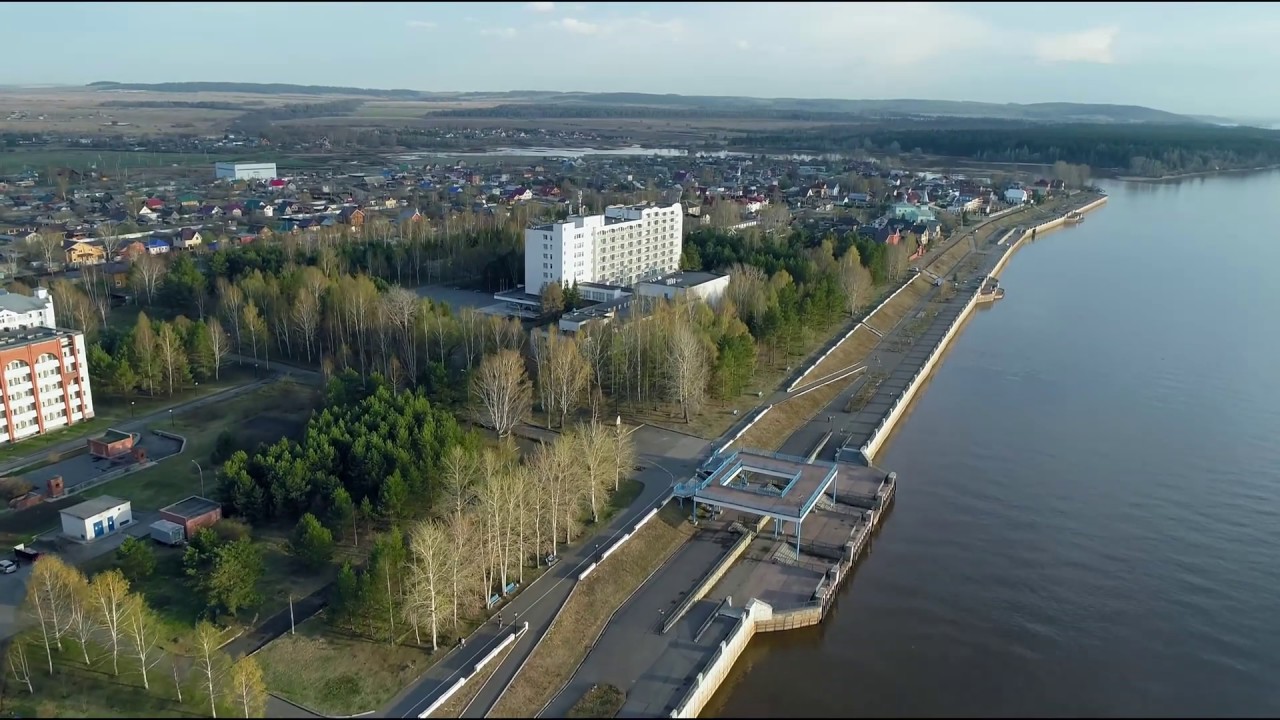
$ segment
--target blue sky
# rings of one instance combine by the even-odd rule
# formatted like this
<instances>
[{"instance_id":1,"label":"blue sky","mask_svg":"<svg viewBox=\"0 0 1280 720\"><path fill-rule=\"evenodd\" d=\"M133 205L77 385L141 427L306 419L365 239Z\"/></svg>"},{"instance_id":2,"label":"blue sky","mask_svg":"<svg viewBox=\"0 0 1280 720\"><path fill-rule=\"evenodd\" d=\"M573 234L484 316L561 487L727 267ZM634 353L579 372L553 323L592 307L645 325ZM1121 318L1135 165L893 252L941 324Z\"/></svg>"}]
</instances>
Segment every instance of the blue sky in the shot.
<instances>
[{"instance_id":1,"label":"blue sky","mask_svg":"<svg viewBox=\"0 0 1280 720\"><path fill-rule=\"evenodd\" d=\"M1280 67L1280 4L1007 3L325 3L291 3L6 3L3 10L7 56L25 60L0 64L0 84L81 84L98 80L137 82L208 80L405 88L434 91L535 89L793 97L966 99L1000 102L1070 101L1139 104L1179 112L1248 117L1280 117L1280 97L1268 92Z\"/></svg>"}]
</instances>

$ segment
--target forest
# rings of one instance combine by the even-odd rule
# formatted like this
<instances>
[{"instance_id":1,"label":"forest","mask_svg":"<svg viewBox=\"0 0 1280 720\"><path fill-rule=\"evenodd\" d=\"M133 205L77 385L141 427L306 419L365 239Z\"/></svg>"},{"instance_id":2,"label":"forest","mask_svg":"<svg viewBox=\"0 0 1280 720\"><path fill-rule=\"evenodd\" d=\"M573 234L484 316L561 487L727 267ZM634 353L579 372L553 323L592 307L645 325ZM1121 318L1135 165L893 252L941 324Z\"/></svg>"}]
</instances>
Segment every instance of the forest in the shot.
<instances>
[{"instance_id":1,"label":"forest","mask_svg":"<svg viewBox=\"0 0 1280 720\"><path fill-rule=\"evenodd\" d=\"M775 149L795 150L801 148L815 152L890 151L968 158L981 161L1053 164L1058 161L1087 165L1099 171L1152 177L1218 169L1260 167L1280 163L1280 132L1255 128L1160 124L1077 124L1043 125L1000 123L993 127L948 128L932 127L879 128L839 127L745 135L729 139L729 147L753 151Z\"/></svg>"}]
</instances>

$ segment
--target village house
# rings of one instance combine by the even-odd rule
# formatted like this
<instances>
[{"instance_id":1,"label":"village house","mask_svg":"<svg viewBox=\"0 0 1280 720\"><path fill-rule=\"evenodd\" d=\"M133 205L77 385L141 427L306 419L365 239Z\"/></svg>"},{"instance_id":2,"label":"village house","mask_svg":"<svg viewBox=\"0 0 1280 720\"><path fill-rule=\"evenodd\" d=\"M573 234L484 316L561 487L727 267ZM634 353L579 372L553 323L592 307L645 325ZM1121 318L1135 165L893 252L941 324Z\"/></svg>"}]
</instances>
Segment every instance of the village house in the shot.
<instances>
[{"instance_id":1,"label":"village house","mask_svg":"<svg viewBox=\"0 0 1280 720\"><path fill-rule=\"evenodd\" d=\"M178 248L183 249L192 249L199 246L203 240L199 231L193 228L184 228L174 239L173 245Z\"/></svg>"},{"instance_id":2,"label":"village house","mask_svg":"<svg viewBox=\"0 0 1280 720\"><path fill-rule=\"evenodd\" d=\"M149 255L158 255L170 252L172 246L168 240L157 236L153 236L146 241L146 250Z\"/></svg>"},{"instance_id":3,"label":"village house","mask_svg":"<svg viewBox=\"0 0 1280 720\"><path fill-rule=\"evenodd\" d=\"M64 250L67 264L72 267L79 267L106 262L105 251L99 243L83 240L72 240L64 243Z\"/></svg>"}]
</instances>

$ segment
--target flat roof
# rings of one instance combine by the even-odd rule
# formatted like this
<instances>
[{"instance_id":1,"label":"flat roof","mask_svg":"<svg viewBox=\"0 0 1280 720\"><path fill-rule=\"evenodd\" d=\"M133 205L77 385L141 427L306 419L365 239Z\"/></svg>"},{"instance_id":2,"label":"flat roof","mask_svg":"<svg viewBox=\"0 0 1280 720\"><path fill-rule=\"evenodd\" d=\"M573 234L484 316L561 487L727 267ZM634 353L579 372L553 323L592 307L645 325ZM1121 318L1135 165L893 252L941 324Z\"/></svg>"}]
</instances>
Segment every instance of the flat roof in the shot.
<instances>
[{"instance_id":1,"label":"flat roof","mask_svg":"<svg viewBox=\"0 0 1280 720\"><path fill-rule=\"evenodd\" d=\"M164 508L159 511L187 519L198 517L221 507L221 503L205 498L197 496L192 496Z\"/></svg>"},{"instance_id":2,"label":"flat roof","mask_svg":"<svg viewBox=\"0 0 1280 720\"><path fill-rule=\"evenodd\" d=\"M707 478L700 481L693 495L695 500L736 510L798 522L811 512L821 494L836 484L839 496L874 496L884 481L885 473L875 469L841 462L820 461L808 462L803 458L781 454L747 450L740 450L723 458ZM744 473L774 477L782 488L776 493L753 489L737 481Z\"/></svg>"},{"instance_id":3,"label":"flat roof","mask_svg":"<svg viewBox=\"0 0 1280 720\"><path fill-rule=\"evenodd\" d=\"M128 502L112 496L101 496L61 510L60 513L77 519L86 520L98 515L108 510L119 506L128 504Z\"/></svg>"},{"instance_id":4,"label":"flat roof","mask_svg":"<svg viewBox=\"0 0 1280 720\"><path fill-rule=\"evenodd\" d=\"M79 331L74 331L56 328L33 328L5 330L0 331L0 347L9 348L23 347L33 343L46 341L72 335Z\"/></svg>"},{"instance_id":5,"label":"flat roof","mask_svg":"<svg viewBox=\"0 0 1280 720\"><path fill-rule=\"evenodd\" d=\"M679 271L651 279L642 281L636 284L642 284L674 287L691 288L726 276L725 274L697 271Z\"/></svg>"},{"instance_id":6,"label":"flat roof","mask_svg":"<svg viewBox=\"0 0 1280 720\"><path fill-rule=\"evenodd\" d=\"M96 439L105 443L112 443L131 438L133 434L115 429L109 429Z\"/></svg>"}]
</instances>

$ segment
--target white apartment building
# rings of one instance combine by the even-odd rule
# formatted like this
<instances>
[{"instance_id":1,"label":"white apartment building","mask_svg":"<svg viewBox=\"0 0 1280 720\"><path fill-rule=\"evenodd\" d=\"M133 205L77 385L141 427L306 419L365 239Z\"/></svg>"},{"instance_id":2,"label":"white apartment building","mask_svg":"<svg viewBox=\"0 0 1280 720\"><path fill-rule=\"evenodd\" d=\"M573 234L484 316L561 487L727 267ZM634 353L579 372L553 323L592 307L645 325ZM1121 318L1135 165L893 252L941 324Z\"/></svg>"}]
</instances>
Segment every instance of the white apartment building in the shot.
<instances>
[{"instance_id":1,"label":"white apartment building","mask_svg":"<svg viewBox=\"0 0 1280 720\"><path fill-rule=\"evenodd\" d=\"M0 288L0 331L16 330L32 328L56 328L54 305L49 291L42 287L36 287L32 296L8 292Z\"/></svg>"},{"instance_id":2,"label":"white apartment building","mask_svg":"<svg viewBox=\"0 0 1280 720\"><path fill-rule=\"evenodd\" d=\"M0 331L0 396L4 399L0 410L0 443L8 443L94 418L94 407L90 387L86 348L83 334L76 331L41 327Z\"/></svg>"},{"instance_id":3,"label":"white apartment building","mask_svg":"<svg viewBox=\"0 0 1280 720\"><path fill-rule=\"evenodd\" d=\"M572 216L563 221L530 228L525 231L525 294L538 295L547 284L594 283L629 287L638 281L678 270L682 249L683 212L680 203L670 205L610 206L602 215Z\"/></svg>"}]
</instances>

